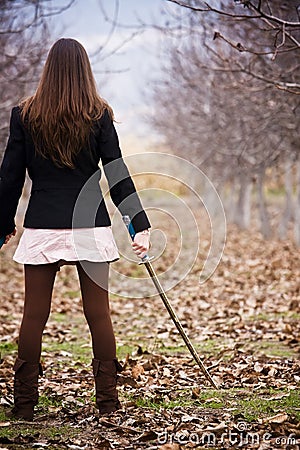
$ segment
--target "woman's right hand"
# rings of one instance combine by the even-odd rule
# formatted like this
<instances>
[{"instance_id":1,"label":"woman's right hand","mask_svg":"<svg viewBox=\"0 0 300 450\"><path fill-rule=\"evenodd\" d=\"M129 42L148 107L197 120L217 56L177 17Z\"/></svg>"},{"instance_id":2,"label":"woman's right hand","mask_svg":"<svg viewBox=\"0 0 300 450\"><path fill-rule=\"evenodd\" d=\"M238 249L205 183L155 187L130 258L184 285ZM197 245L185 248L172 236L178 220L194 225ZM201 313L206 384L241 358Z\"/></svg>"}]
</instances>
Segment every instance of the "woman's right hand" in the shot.
<instances>
[{"instance_id":1,"label":"woman's right hand","mask_svg":"<svg viewBox=\"0 0 300 450\"><path fill-rule=\"evenodd\" d=\"M14 231L10 234L6 236L4 244L7 244L12 237L16 235L17 231L15 228Z\"/></svg>"},{"instance_id":2,"label":"woman's right hand","mask_svg":"<svg viewBox=\"0 0 300 450\"><path fill-rule=\"evenodd\" d=\"M142 259L147 253L149 249L150 245L150 231L148 230L144 230L144 231L136 233L134 239L132 243L132 247L134 252L138 257Z\"/></svg>"}]
</instances>

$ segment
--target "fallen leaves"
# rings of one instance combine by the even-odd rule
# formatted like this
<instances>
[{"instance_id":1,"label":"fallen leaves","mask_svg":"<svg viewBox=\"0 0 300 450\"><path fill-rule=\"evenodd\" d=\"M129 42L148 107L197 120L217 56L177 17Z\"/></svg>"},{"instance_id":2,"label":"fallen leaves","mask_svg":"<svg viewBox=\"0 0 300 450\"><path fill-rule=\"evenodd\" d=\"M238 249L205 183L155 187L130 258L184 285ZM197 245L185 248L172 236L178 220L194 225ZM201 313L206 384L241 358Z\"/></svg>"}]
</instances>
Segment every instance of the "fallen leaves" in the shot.
<instances>
[{"instance_id":1,"label":"fallen leaves","mask_svg":"<svg viewBox=\"0 0 300 450\"><path fill-rule=\"evenodd\" d=\"M94 402L94 390L91 366L91 344L87 326L83 318L75 267L63 267L58 275L53 296L52 314L45 330L43 351L44 375L40 381L41 401L31 433L1 416L0 431L0 445L8 446L16 444L40 448L107 449L146 449L179 450L183 448L283 448L296 449L300 435L299 413L300 353L300 265L299 250L287 242L264 242L257 233L243 233L232 228L229 232L224 257L214 276L203 285L199 285L200 262L198 261L186 278L168 293L171 302L205 366L221 388L218 392L211 390L209 384L185 347L159 298L133 299L111 296L111 310L124 371L120 373L118 382L123 409L110 417L98 418ZM6 411L12 403L12 371L20 322L22 314L23 284L22 268L10 261L12 246L6 252L0 252L2 291L0 301L0 342L2 346L0 371L1 409ZM160 271L169 263L166 253L155 268ZM23 430L17 435L12 434L13 428ZM126 292L126 284L121 288Z\"/></svg>"}]
</instances>

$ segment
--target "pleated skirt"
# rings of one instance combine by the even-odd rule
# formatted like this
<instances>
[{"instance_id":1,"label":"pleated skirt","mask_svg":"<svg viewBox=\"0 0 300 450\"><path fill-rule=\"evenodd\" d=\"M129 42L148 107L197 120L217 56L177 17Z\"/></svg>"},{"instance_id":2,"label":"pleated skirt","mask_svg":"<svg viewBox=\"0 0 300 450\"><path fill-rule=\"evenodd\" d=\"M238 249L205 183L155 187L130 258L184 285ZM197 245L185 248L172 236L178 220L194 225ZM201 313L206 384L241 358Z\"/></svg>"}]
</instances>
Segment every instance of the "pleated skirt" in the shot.
<instances>
[{"instance_id":1,"label":"pleated skirt","mask_svg":"<svg viewBox=\"0 0 300 450\"><path fill-rule=\"evenodd\" d=\"M112 262L119 259L119 253L112 231L111 227L97 227L95 228L61 229L39 229L25 228L13 257L14 261L23 264L37 265L58 262L62 265L70 263L73 264L79 261L102 262Z\"/></svg>"}]
</instances>

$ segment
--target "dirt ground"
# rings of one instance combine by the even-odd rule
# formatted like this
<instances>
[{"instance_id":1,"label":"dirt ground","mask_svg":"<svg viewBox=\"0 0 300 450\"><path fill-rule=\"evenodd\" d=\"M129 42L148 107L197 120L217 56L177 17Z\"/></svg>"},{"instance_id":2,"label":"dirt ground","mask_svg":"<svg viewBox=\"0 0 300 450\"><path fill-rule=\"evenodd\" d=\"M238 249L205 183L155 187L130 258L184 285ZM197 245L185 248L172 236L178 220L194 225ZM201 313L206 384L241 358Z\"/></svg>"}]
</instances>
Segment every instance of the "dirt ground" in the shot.
<instances>
[{"instance_id":1,"label":"dirt ground","mask_svg":"<svg viewBox=\"0 0 300 450\"><path fill-rule=\"evenodd\" d=\"M10 449L32 448L63 449L147 449L176 450L186 448L300 449L300 364L299 360L300 276L299 250L289 241L263 240L258 231L243 232L229 225L224 253L213 275L204 283L200 283L203 264L210 240L209 233L201 230L200 249L191 259L196 242L179 245L178 230L165 221L153 232L153 265L168 290L167 294L182 324L218 388L213 388L194 361L174 326L159 296L155 294L144 267L137 264L131 253L129 241L121 231L121 260L111 265L111 311L117 339L118 357L124 367L118 381L122 410L110 416L99 418L94 403L93 379L91 369L91 344L87 326L84 320L76 271L73 266L64 266L58 274L55 286L51 316L45 330L42 357L44 375L40 380L40 400L33 423L8 420L5 414L12 404L13 364L17 351L18 328L22 314L23 290L23 268L11 260L16 241L0 253L1 272L0 327L1 360L0 373L1 402L0 407L0 447ZM201 211L196 221L201 222Z\"/></svg>"}]
</instances>

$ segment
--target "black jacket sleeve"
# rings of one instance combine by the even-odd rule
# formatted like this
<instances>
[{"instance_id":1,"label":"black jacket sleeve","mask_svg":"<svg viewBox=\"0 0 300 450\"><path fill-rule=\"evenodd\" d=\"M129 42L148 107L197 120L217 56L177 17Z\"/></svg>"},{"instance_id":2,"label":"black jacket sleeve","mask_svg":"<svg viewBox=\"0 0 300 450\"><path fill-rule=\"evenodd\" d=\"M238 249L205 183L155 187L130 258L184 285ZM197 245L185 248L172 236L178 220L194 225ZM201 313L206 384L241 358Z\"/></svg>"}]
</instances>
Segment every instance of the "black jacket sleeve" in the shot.
<instances>
[{"instance_id":1,"label":"black jacket sleeve","mask_svg":"<svg viewBox=\"0 0 300 450\"><path fill-rule=\"evenodd\" d=\"M25 180L26 168L25 138L18 107L12 109L10 124L10 133L0 170L0 237L5 236L13 232L15 228L15 217L18 204L21 195Z\"/></svg>"},{"instance_id":2,"label":"black jacket sleeve","mask_svg":"<svg viewBox=\"0 0 300 450\"><path fill-rule=\"evenodd\" d=\"M106 110L102 119L99 147L100 145L100 155L106 177L109 185L111 198L123 216L128 214L131 219L134 228L136 232L143 231L151 226L138 196L132 179L122 157L117 134L112 120Z\"/></svg>"}]
</instances>

